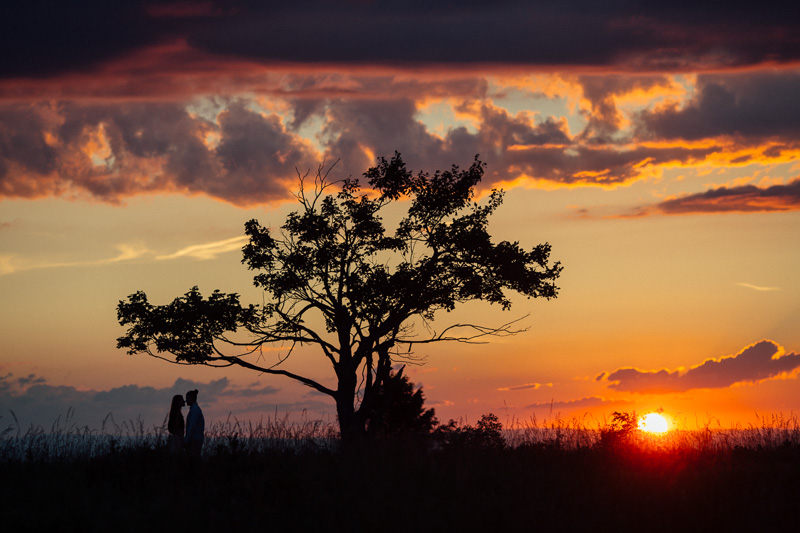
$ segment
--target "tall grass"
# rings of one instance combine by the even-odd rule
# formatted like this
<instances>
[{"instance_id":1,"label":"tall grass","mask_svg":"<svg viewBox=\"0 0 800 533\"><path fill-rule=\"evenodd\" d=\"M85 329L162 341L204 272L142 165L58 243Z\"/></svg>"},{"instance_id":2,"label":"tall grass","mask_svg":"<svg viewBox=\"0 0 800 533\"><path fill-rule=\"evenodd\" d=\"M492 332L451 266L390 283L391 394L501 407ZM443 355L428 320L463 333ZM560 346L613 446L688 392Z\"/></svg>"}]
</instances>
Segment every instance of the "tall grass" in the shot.
<instances>
[{"instance_id":1,"label":"tall grass","mask_svg":"<svg viewBox=\"0 0 800 533\"><path fill-rule=\"evenodd\" d=\"M565 450L622 446L628 449L638 449L663 452L702 453L729 452L738 449L774 449L787 446L800 446L800 420L794 412L787 415L781 413L769 415L757 415L758 423L740 424L727 428L714 418L701 424L698 420L694 429L673 429L664 434L650 434L638 430L634 424L630 427L615 424L613 419L596 420L588 414L581 418L563 419L559 418L538 420L534 415L526 420L513 418L504 425L504 437L510 447L547 447ZM615 413L615 415L629 416L635 424L636 413Z\"/></svg>"},{"instance_id":2,"label":"tall grass","mask_svg":"<svg viewBox=\"0 0 800 533\"><path fill-rule=\"evenodd\" d=\"M166 448L168 436L165 422L148 428L140 418L117 422L111 413L106 416L99 431L74 423L74 410L70 407L64 416L58 416L49 428L32 425L23 430L14 412L10 411L13 422L0 420L0 460L11 461L70 461L143 450L162 451ZM333 449L338 442L338 432L332 423L319 420L310 420L304 411L299 420L290 420L288 413L281 418L277 414L255 421L241 421L229 415L226 420L212 422L206 427L204 454L209 455L220 453L243 453L247 454L272 451Z\"/></svg>"},{"instance_id":3,"label":"tall grass","mask_svg":"<svg viewBox=\"0 0 800 533\"><path fill-rule=\"evenodd\" d=\"M0 433L0 457L6 460L46 461L55 460L61 461L95 457L115 453L125 448L136 449L148 448L155 449L166 444L165 429L160 427L146 428L141 419L116 422L112 414L106 416L99 431L73 422L74 410L70 407L64 416L59 415L49 428L33 425L23 430L14 412L10 411L14 423L6 426ZM0 416L0 424L4 420Z\"/></svg>"},{"instance_id":4,"label":"tall grass","mask_svg":"<svg viewBox=\"0 0 800 533\"><path fill-rule=\"evenodd\" d=\"M225 421L214 422L206 430L206 438L205 449L219 453L232 452L255 453L270 451L300 451L331 450L335 448L339 439L338 431L333 423L320 420L310 420L304 410L299 420L291 420L288 414L280 418L277 412L273 416L263 417L256 422L251 420L241 421L229 414Z\"/></svg>"},{"instance_id":5,"label":"tall grass","mask_svg":"<svg viewBox=\"0 0 800 533\"><path fill-rule=\"evenodd\" d=\"M786 414L758 415L757 422L725 428L716 420L711 419L691 430L673 430L663 435L653 435L636 430L635 426L625 427L608 419L597 420L589 415L579 418L537 419L534 415L525 420L513 418L504 423L502 435L508 449L527 448L566 451L608 449L627 452L638 451L687 454L723 454L738 450L771 450L789 446L800 447L800 420L794 413ZM5 421L0 415L0 459L7 461L66 461L91 458L133 450L165 450L167 441L166 422L147 428L141 419L117 422L111 413L106 416L99 431L73 423L74 411L69 408L64 417L59 416L49 428L33 425L23 430L14 413L10 412L12 419ZM309 419L304 411L299 420L276 414L256 420L240 420L230 414L224 421L213 421L207 426L204 455L240 453L253 454L275 451L333 451L340 442L335 423ZM620 416L635 418L635 413L614 413Z\"/></svg>"}]
</instances>

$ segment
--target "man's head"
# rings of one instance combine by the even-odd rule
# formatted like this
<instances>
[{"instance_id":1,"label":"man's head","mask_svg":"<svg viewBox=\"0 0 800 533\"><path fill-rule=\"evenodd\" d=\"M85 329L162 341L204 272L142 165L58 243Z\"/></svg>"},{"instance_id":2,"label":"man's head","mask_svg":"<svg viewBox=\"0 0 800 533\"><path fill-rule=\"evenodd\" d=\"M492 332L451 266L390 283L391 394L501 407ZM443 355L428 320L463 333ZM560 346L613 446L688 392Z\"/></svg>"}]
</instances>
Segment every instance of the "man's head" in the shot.
<instances>
[{"instance_id":1,"label":"man's head","mask_svg":"<svg viewBox=\"0 0 800 533\"><path fill-rule=\"evenodd\" d=\"M190 391L186 393L186 403L190 406L194 405L195 404L197 400L198 390L196 389Z\"/></svg>"}]
</instances>

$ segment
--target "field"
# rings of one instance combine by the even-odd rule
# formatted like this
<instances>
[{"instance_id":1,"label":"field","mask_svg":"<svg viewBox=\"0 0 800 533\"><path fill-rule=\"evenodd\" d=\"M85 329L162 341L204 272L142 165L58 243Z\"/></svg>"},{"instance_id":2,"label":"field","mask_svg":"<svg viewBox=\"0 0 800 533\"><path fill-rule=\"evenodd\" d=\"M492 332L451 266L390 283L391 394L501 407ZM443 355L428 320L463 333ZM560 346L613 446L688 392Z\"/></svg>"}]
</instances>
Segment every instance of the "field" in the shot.
<instances>
[{"instance_id":1,"label":"field","mask_svg":"<svg viewBox=\"0 0 800 533\"><path fill-rule=\"evenodd\" d=\"M230 420L211 426L202 458L174 457L165 450L165 430L130 422L94 432L65 424L23 430L9 425L0 438L0 515L4 531L37 531L54 528L63 531L315 531L323 529L341 531L795 531L800 490L800 430L796 417L774 416L755 426L730 429L707 427L652 437L617 419L593 429L578 421L509 421L505 427L456 425L432 438L383 439L358 446L342 447L332 426L312 421L293 423L277 418L253 425Z\"/></svg>"}]
</instances>

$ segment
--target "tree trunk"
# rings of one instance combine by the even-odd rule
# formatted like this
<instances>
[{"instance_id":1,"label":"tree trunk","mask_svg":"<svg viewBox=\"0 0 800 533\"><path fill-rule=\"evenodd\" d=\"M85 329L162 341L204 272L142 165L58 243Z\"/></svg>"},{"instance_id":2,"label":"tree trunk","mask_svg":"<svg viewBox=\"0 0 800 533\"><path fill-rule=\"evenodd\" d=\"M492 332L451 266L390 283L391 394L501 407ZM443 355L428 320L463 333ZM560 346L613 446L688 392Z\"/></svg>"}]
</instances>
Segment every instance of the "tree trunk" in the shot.
<instances>
[{"instance_id":1,"label":"tree trunk","mask_svg":"<svg viewBox=\"0 0 800 533\"><path fill-rule=\"evenodd\" d=\"M365 427L363 417L358 416L354 408L357 380L355 373L349 373L346 375L340 375L337 392L335 398L341 438L343 444L347 445L360 440L363 436L365 432Z\"/></svg>"}]
</instances>

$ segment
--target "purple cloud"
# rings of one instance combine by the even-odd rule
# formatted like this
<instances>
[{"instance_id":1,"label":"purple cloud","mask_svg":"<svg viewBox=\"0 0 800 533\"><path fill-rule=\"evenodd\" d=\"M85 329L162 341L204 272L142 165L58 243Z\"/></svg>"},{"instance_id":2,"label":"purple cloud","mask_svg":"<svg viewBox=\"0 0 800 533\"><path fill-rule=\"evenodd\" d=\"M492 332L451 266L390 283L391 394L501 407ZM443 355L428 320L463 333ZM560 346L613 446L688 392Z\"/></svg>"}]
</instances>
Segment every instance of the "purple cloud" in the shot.
<instances>
[{"instance_id":1,"label":"purple cloud","mask_svg":"<svg viewBox=\"0 0 800 533\"><path fill-rule=\"evenodd\" d=\"M606 400L599 397L585 397L577 400L545 402L536 403L525 406L524 408L539 411L547 409L549 411L556 413L562 410L572 411L580 409L585 409L603 406L613 405L619 403L618 401Z\"/></svg>"},{"instance_id":2,"label":"purple cloud","mask_svg":"<svg viewBox=\"0 0 800 533\"><path fill-rule=\"evenodd\" d=\"M657 210L667 214L706 213L742 212L800 211L800 177L785 185L775 185L763 188L752 185L748 185L730 188L722 187L697 194L678 197L661 202L655 206Z\"/></svg>"},{"instance_id":3,"label":"purple cloud","mask_svg":"<svg viewBox=\"0 0 800 533\"><path fill-rule=\"evenodd\" d=\"M664 369L657 371L644 371L633 368L622 368L608 374L605 378L609 383L609 387L615 390L646 394L665 394L696 389L725 388L737 383L751 383L776 378L782 375L795 372L800 366L800 354L785 354L783 348L769 340L762 340L745 348L735 355L709 360L686 371L671 371Z\"/></svg>"},{"instance_id":4,"label":"purple cloud","mask_svg":"<svg viewBox=\"0 0 800 533\"><path fill-rule=\"evenodd\" d=\"M700 193L680 196L663 201L656 204L639 206L630 213L616 216L623 218L632 218L646 216L658 213L670 215L701 214L775 212L796 211L800 210L800 178L796 178L787 184L783 185L774 185L762 188L754 185L748 185L733 187L721 187Z\"/></svg>"},{"instance_id":5,"label":"purple cloud","mask_svg":"<svg viewBox=\"0 0 800 533\"><path fill-rule=\"evenodd\" d=\"M0 431L17 421L22 432L32 425L48 429L59 419L63 425L68 411L72 414L68 423L81 427L86 426L98 431L110 413L116 423L142 420L146 428L161 426L169 409L171 399L176 394L184 394L191 389L200 389L199 400L209 422L223 420L232 410L234 414L273 414L277 406L287 407L293 404L266 401L264 397L274 397L281 389L255 383L245 386L236 386L225 377L205 383L178 378L172 386L161 388L133 385L129 385L103 390L80 390L70 386L51 386L42 376L31 375L20 377L7 374L0 377Z\"/></svg>"}]
</instances>

